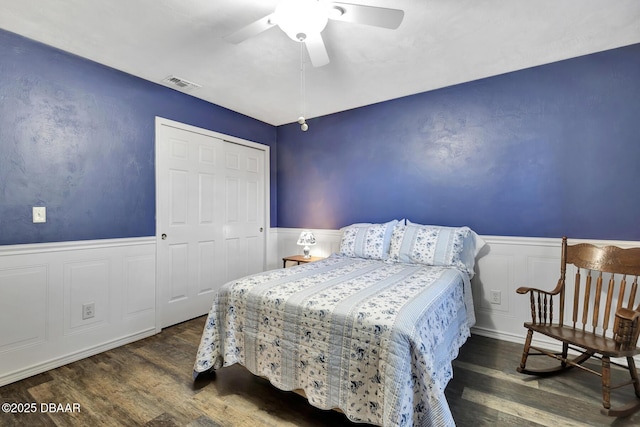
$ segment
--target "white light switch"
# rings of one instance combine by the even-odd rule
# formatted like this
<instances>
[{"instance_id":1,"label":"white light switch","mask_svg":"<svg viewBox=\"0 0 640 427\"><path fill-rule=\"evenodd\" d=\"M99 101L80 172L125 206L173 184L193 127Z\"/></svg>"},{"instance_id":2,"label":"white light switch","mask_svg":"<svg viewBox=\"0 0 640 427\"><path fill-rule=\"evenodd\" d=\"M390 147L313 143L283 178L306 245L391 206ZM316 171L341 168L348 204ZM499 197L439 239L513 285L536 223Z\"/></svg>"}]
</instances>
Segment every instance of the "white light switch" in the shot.
<instances>
[{"instance_id":1,"label":"white light switch","mask_svg":"<svg viewBox=\"0 0 640 427\"><path fill-rule=\"evenodd\" d=\"M46 207L33 207L33 223L45 223L46 221Z\"/></svg>"}]
</instances>

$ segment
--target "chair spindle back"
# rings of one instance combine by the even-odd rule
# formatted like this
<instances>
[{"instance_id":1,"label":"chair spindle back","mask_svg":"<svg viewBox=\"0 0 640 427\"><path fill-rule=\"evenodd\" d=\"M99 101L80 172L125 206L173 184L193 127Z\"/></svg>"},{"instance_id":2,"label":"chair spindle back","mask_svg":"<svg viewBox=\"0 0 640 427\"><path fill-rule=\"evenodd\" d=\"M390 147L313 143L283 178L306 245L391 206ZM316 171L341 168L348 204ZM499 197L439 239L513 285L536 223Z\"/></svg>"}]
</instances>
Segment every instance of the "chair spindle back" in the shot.
<instances>
[{"instance_id":1,"label":"chair spindle back","mask_svg":"<svg viewBox=\"0 0 640 427\"><path fill-rule=\"evenodd\" d=\"M567 245L567 240L563 237L562 246L561 280L564 284L567 265L572 265L576 268L571 319L574 328L605 336L616 327L615 313L618 308L623 307L632 310L640 311L640 305L634 307L638 292L638 276L640 276L640 248L625 249L612 246L600 247L588 244ZM564 287L560 299L560 323L564 324ZM631 286L627 287L630 280Z\"/></svg>"}]
</instances>

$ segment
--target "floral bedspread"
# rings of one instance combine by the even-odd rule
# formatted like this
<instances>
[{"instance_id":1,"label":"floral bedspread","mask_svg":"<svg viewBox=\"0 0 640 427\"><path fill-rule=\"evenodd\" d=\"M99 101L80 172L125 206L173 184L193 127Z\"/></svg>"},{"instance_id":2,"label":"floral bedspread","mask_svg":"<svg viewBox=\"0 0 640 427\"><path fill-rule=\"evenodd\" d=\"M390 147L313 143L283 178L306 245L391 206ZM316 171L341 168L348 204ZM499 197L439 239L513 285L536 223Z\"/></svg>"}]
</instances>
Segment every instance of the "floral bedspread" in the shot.
<instances>
[{"instance_id":1,"label":"floral bedspread","mask_svg":"<svg viewBox=\"0 0 640 427\"><path fill-rule=\"evenodd\" d=\"M303 389L311 405L324 409L340 408L351 421L387 426L445 426L455 425L443 391L453 374L451 363L470 334L470 327L475 323L469 277L459 269L369 260L333 255L327 259L290 268L268 271L227 283L221 288L209 314L202 336L193 374L238 363L254 374L268 378L273 385L283 390Z\"/></svg>"}]
</instances>

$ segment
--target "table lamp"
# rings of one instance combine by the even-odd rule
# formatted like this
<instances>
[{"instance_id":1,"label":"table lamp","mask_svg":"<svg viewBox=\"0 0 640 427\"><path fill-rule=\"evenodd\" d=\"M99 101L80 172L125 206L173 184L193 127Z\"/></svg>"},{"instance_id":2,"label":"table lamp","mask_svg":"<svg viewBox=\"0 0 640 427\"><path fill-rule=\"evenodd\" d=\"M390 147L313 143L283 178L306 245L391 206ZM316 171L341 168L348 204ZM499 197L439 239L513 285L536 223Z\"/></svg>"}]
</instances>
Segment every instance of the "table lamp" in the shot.
<instances>
[{"instance_id":1,"label":"table lamp","mask_svg":"<svg viewBox=\"0 0 640 427\"><path fill-rule=\"evenodd\" d=\"M301 233L297 242L297 245L304 246L303 251L305 260L306 259L310 258L310 250L309 245L316 245L316 240L311 230L303 230Z\"/></svg>"}]
</instances>

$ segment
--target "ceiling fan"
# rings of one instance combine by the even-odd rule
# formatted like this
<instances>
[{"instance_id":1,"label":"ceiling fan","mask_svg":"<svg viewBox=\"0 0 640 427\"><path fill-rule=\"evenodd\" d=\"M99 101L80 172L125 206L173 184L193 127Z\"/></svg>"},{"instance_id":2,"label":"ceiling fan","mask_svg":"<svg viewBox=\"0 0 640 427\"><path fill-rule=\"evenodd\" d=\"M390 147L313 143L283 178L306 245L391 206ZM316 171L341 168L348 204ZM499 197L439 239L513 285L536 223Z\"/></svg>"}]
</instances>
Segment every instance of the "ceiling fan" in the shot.
<instances>
[{"instance_id":1,"label":"ceiling fan","mask_svg":"<svg viewBox=\"0 0 640 427\"><path fill-rule=\"evenodd\" d=\"M327 25L329 19L380 27L390 29L397 29L404 17L404 11L402 10L355 4L317 0L282 0L277 5L274 12L224 37L228 41L236 44L276 26L280 27L292 40L305 44L313 67L320 67L329 63L329 59L321 33Z\"/></svg>"}]
</instances>

